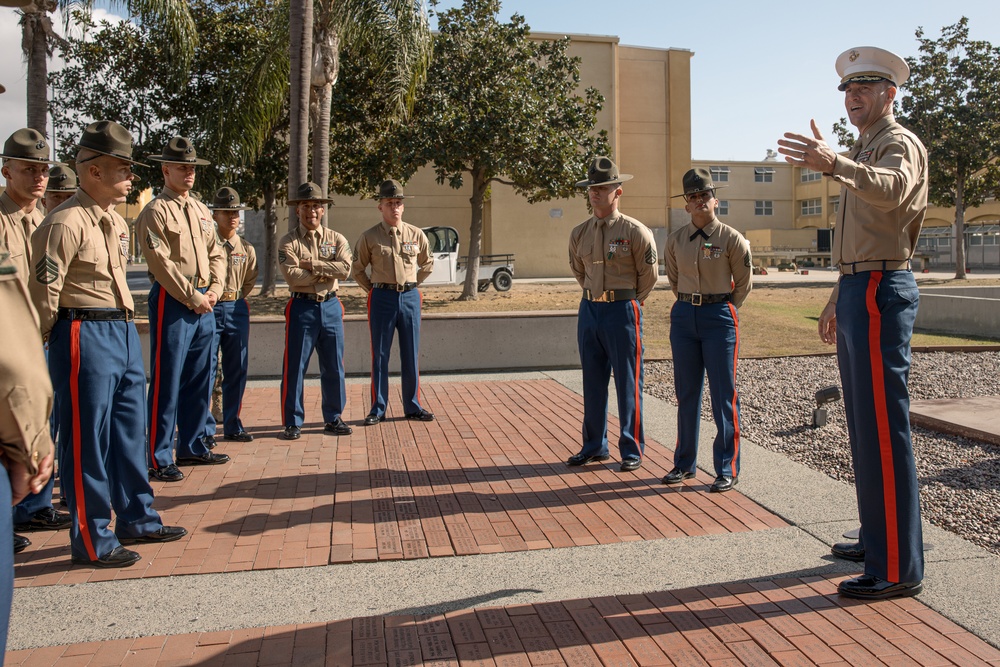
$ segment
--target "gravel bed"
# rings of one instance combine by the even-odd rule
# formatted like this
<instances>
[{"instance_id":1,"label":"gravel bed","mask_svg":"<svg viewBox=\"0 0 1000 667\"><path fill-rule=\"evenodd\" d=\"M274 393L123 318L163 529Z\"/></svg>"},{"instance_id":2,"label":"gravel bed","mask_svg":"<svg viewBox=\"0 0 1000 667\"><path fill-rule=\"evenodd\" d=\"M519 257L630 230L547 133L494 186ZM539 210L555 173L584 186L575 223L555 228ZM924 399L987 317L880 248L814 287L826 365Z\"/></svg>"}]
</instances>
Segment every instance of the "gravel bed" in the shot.
<instances>
[{"instance_id":1,"label":"gravel bed","mask_svg":"<svg viewBox=\"0 0 1000 667\"><path fill-rule=\"evenodd\" d=\"M846 483L854 484L843 401L828 404L828 425L815 429L810 426L815 403L814 394L821 387L840 384L835 355L739 360L737 385L740 394L742 433L754 443L781 454ZM912 436L924 518L1000 556L1000 448L980 441L915 427ZM1000 352L952 353L914 353L909 385L912 400L1000 395ZM672 362L659 360L646 365L646 393L675 404ZM712 421L706 381L702 418Z\"/></svg>"}]
</instances>

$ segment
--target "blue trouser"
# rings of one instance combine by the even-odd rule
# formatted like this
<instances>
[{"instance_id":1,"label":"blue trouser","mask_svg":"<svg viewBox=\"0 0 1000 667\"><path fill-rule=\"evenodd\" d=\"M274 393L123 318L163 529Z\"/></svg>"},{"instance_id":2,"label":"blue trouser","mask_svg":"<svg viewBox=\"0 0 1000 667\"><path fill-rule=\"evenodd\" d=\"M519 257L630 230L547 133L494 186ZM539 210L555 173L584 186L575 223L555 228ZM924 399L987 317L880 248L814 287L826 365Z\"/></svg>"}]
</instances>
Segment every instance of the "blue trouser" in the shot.
<instances>
[{"instance_id":1,"label":"blue trouser","mask_svg":"<svg viewBox=\"0 0 1000 667\"><path fill-rule=\"evenodd\" d=\"M672 307L670 315L670 339L674 368L674 382L678 405L677 415L678 433L674 456L674 466L690 474L696 470L704 378L707 372L712 410L717 432L713 445L714 468L717 476L738 477L740 468L740 407L736 384L736 369L739 344L738 310L729 302L697 306L678 300Z\"/></svg>"},{"instance_id":2,"label":"blue trouser","mask_svg":"<svg viewBox=\"0 0 1000 667\"><path fill-rule=\"evenodd\" d=\"M238 299L234 301L218 302L214 308L214 316L215 326L209 359L210 371L209 387L214 389L216 376L216 361L220 347L222 352L222 376L223 434L234 434L245 430L239 416L247 381L248 363L249 321L249 309L245 299ZM205 435L216 435L216 421L210 409L207 416Z\"/></svg>"},{"instance_id":3,"label":"blue trouser","mask_svg":"<svg viewBox=\"0 0 1000 667\"><path fill-rule=\"evenodd\" d=\"M77 557L92 560L105 556L119 545L119 538L138 537L158 530L162 525L158 514L152 509L153 495L148 479L144 448L146 424L145 405L145 378L139 336L133 323L122 321L99 322L58 320L50 335L50 373L55 391L59 393L60 455L62 490L73 519L70 536L72 554ZM109 530L113 510L117 518L114 532Z\"/></svg>"},{"instance_id":4,"label":"blue trouser","mask_svg":"<svg viewBox=\"0 0 1000 667\"><path fill-rule=\"evenodd\" d=\"M924 572L923 545L918 486L910 436L908 381L910 362L910 342L920 294L910 271L873 272L841 277L836 312L837 347L861 524L861 542L865 550L865 573L890 582L916 582L922 580Z\"/></svg>"},{"instance_id":5,"label":"blue trouser","mask_svg":"<svg viewBox=\"0 0 1000 667\"><path fill-rule=\"evenodd\" d=\"M612 370L614 374L621 430L618 442L620 458L641 457L644 450L644 435L642 415L642 394L644 379L642 331L642 310L637 300L597 303L585 299L580 302L578 318L578 345L582 366L584 405L581 454L588 456L605 456L609 454L607 429L608 387Z\"/></svg>"},{"instance_id":6,"label":"blue trouser","mask_svg":"<svg viewBox=\"0 0 1000 667\"><path fill-rule=\"evenodd\" d=\"M158 283L154 282L149 294L150 383L148 396L149 432L148 454L151 468L160 469L174 463L173 448L175 429L177 433L177 458L204 456L210 451L202 441L207 415L210 411L211 391L210 378L211 366L209 357L214 333L214 319L210 313L198 314L168 294Z\"/></svg>"},{"instance_id":7,"label":"blue trouser","mask_svg":"<svg viewBox=\"0 0 1000 667\"><path fill-rule=\"evenodd\" d=\"M387 408L389 385L389 360L394 334L398 331L401 368L402 398L404 414L419 413L422 409L419 398L419 375L418 364L422 297L417 289L404 292L381 288L373 288L368 294L368 311L371 340L372 368L371 375L371 413L383 417Z\"/></svg>"},{"instance_id":8,"label":"blue trouser","mask_svg":"<svg viewBox=\"0 0 1000 667\"><path fill-rule=\"evenodd\" d=\"M7 639L12 599L14 574L13 563L13 526L10 513L6 511L12 500L10 483L6 467L0 463L0 667L3 665Z\"/></svg>"},{"instance_id":9,"label":"blue trouser","mask_svg":"<svg viewBox=\"0 0 1000 667\"><path fill-rule=\"evenodd\" d=\"M346 404L345 372L343 362L344 344L343 307L338 298L334 297L321 303L305 299L290 298L285 309L286 325L285 350L282 374L281 391L282 422L284 426L302 426L304 420L303 381L314 348L318 351L321 383L323 421L327 423L333 422L341 416Z\"/></svg>"}]
</instances>

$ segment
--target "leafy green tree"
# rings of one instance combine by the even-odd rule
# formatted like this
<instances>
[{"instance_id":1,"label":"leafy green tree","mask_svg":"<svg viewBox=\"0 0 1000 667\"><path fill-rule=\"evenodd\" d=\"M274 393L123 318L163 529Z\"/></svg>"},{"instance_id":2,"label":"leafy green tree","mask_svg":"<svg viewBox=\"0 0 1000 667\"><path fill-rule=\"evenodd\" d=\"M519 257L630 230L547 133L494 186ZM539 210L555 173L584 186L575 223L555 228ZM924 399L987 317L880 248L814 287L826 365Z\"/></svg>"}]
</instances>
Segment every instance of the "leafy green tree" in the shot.
<instances>
[{"instance_id":1,"label":"leafy green tree","mask_svg":"<svg viewBox=\"0 0 1000 667\"><path fill-rule=\"evenodd\" d=\"M414 119L398 143L411 154L399 157L403 164L432 164L438 181L460 189L468 178L472 188L468 271L460 300L476 300L484 205L493 183L508 185L531 203L576 195L574 185L594 155L609 153L606 132L595 132L598 114L605 98L593 87L580 92L579 59L568 56L569 39L545 41L530 39L530 30L522 16L515 14L506 24L499 21L500 0L464 0L461 7L440 12L432 62L424 90L415 108Z\"/></svg>"},{"instance_id":2,"label":"leafy green tree","mask_svg":"<svg viewBox=\"0 0 1000 667\"><path fill-rule=\"evenodd\" d=\"M902 100L899 120L921 138L928 150L930 165L929 199L936 205L955 208L956 278L966 278L965 245L965 213L968 208L978 206L1000 190L1000 113L1000 49L987 42L969 39L968 19L963 16L958 23L943 28L938 39L927 38L922 27L916 31L920 56L906 58L912 74L904 87L907 94Z\"/></svg>"},{"instance_id":3,"label":"leafy green tree","mask_svg":"<svg viewBox=\"0 0 1000 667\"><path fill-rule=\"evenodd\" d=\"M47 61L55 47L65 47L65 42L54 30L51 14L61 9L69 17L88 15L94 4L93 0L30 0L27 5L18 10L22 29L22 49L27 66L27 125L47 135ZM188 2L184 0L116 0L109 3L113 9L123 9L141 24L159 24L166 39L161 45L170 52L175 67L170 76L183 74L198 39ZM83 13L73 12L82 7Z\"/></svg>"}]
</instances>

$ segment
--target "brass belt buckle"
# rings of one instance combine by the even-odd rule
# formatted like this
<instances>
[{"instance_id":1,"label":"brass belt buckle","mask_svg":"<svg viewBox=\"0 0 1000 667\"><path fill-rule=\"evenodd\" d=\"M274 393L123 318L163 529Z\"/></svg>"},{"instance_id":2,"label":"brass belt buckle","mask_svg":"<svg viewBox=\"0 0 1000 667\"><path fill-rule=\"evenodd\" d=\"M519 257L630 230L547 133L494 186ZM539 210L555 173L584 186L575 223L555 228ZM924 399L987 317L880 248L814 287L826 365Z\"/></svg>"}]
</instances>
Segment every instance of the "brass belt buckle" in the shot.
<instances>
[{"instance_id":1,"label":"brass belt buckle","mask_svg":"<svg viewBox=\"0 0 1000 667\"><path fill-rule=\"evenodd\" d=\"M606 291L601 293L599 297L592 299L592 301L597 302L607 302L607 293Z\"/></svg>"},{"instance_id":2,"label":"brass belt buckle","mask_svg":"<svg viewBox=\"0 0 1000 667\"><path fill-rule=\"evenodd\" d=\"M397 283L396 286L396 291L401 293L405 291L405 283L401 284Z\"/></svg>"},{"instance_id":3,"label":"brass belt buckle","mask_svg":"<svg viewBox=\"0 0 1000 667\"><path fill-rule=\"evenodd\" d=\"M691 301L692 305L697 306L701 306L703 302L702 295L701 293L692 293L691 297Z\"/></svg>"}]
</instances>

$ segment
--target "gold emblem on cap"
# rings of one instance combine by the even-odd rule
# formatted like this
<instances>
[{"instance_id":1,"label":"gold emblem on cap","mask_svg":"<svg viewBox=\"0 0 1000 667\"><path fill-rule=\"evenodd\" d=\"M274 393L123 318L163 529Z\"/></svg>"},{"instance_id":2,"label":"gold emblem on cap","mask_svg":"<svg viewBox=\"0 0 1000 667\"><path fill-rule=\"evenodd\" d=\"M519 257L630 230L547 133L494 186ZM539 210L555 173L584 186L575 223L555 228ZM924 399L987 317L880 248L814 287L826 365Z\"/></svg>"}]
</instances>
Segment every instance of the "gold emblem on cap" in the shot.
<instances>
[{"instance_id":1,"label":"gold emblem on cap","mask_svg":"<svg viewBox=\"0 0 1000 667\"><path fill-rule=\"evenodd\" d=\"M848 59L852 62L856 61L860 56L860 53L856 50L852 50Z\"/></svg>"}]
</instances>

